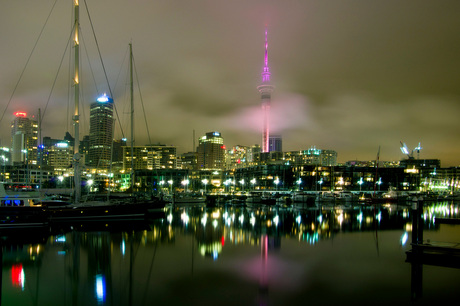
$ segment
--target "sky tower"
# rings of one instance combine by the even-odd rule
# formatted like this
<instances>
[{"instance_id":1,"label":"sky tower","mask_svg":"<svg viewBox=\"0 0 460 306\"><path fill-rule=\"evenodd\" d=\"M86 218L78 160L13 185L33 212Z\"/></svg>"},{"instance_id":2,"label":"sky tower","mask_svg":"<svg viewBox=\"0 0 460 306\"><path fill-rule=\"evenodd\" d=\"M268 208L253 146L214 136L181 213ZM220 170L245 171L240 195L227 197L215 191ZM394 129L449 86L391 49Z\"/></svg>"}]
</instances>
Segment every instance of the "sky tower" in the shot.
<instances>
[{"instance_id":1,"label":"sky tower","mask_svg":"<svg viewBox=\"0 0 460 306\"><path fill-rule=\"evenodd\" d=\"M264 65L262 73L262 84L257 87L257 88L261 95L261 101L263 121L262 149L262 152L269 152L269 141L270 131L269 120L270 114L271 94L275 86L270 85L270 73L268 63L268 31L269 30L265 29L265 44Z\"/></svg>"}]
</instances>

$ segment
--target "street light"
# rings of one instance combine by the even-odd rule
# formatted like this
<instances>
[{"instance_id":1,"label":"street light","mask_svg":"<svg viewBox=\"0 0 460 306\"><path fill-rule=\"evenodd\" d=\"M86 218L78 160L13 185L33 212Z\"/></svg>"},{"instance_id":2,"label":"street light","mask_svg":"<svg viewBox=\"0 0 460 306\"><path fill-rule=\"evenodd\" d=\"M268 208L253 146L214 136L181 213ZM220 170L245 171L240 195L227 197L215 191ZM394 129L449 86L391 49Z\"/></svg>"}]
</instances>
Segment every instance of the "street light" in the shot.
<instances>
[{"instance_id":1,"label":"street light","mask_svg":"<svg viewBox=\"0 0 460 306\"><path fill-rule=\"evenodd\" d=\"M379 180L377 182L379 190L380 193L380 185L382 184L381 177L379 177Z\"/></svg>"},{"instance_id":2,"label":"street light","mask_svg":"<svg viewBox=\"0 0 460 306\"><path fill-rule=\"evenodd\" d=\"M163 193L163 185L166 183L164 182L166 181L162 180L159 182L160 188L161 193Z\"/></svg>"},{"instance_id":3,"label":"street light","mask_svg":"<svg viewBox=\"0 0 460 306\"><path fill-rule=\"evenodd\" d=\"M91 190L91 186L93 185L94 181L91 179L90 178L87 182L88 186L89 186L88 191L88 195Z\"/></svg>"},{"instance_id":4,"label":"street light","mask_svg":"<svg viewBox=\"0 0 460 306\"><path fill-rule=\"evenodd\" d=\"M252 179L250 180L252 181L250 181L253 187L253 191L255 188L256 179L254 178Z\"/></svg>"},{"instance_id":5,"label":"street light","mask_svg":"<svg viewBox=\"0 0 460 306\"><path fill-rule=\"evenodd\" d=\"M277 191L277 187L280 182L279 178L277 177L274 181L275 186L276 184L276 189Z\"/></svg>"},{"instance_id":6,"label":"street light","mask_svg":"<svg viewBox=\"0 0 460 306\"><path fill-rule=\"evenodd\" d=\"M187 187L189 183L189 180L187 179L184 180L180 183L185 186L186 192L188 191Z\"/></svg>"},{"instance_id":7,"label":"street light","mask_svg":"<svg viewBox=\"0 0 460 306\"><path fill-rule=\"evenodd\" d=\"M300 178L296 181L298 185L298 189L300 192L300 187L302 182L301 178Z\"/></svg>"},{"instance_id":8,"label":"street light","mask_svg":"<svg viewBox=\"0 0 460 306\"><path fill-rule=\"evenodd\" d=\"M238 182L242 185L242 190L244 190L244 187L245 181L246 180L242 179Z\"/></svg>"},{"instance_id":9,"label":"street light","mask_svg":"<svg viewBox=\"0 0 460 306\"><path fill-rule=\"evenodd\" d=\"M205 195L206 193L206 188L208 182L210 182L206 179L203 179L202 182L204 184L205 188Z\"/></svg>"},{"instance_id":10,"label":"street light","mask_svg":"<svg viewBox=\"0 0 460 306\"><path fill-rule=\"evenodd\" d=\"M227 188L230 183L231 180L227 179L229 180L224 181L223 185L224 184L225 185L225 189L227 189L224 191L228 192Z\"/></svg>"},{"instance_id":11,"label":"street light","mask_svg":"<svg viewBox=\"0 0 460 306\"><path fill-rule=\"evenodd\" d=\"M363 182L363 178L361 177L359 181L358 182L359 186L360 184L360 193L362 189L361 189Z\"/></svg>"},{"instance_id":12,"label":"street light","mask_svg":"<svg viewBox=\"0 0 460 306\"><path fill-rule=\"evenodd\" d=\"M170 185L170 194L172 194L172 190L173 180L168 180L168 184Z\"/></svg>"}]
</instances>

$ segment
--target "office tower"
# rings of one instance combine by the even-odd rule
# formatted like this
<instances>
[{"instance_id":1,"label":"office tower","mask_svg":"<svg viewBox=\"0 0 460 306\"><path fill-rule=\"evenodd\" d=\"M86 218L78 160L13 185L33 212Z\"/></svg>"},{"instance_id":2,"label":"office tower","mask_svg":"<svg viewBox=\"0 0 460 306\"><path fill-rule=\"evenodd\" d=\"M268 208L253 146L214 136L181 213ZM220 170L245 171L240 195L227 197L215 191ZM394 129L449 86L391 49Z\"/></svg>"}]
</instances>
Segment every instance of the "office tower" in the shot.
<instances>
[{"instance_id":1,"label":"office tower","mask_svg":"<svg viewBox=\"0 0 460 306\"><path fill-rule=\"evenodd\" d=\"M194 170L196 170L197 166L197 152L185 152L187 153L182 153L180 157L180 163L178 166L179 169Z\"/></svg>"},{"instance_id":2,"label":"office tower","mask_svg":"<svg viewBox=\"0 0 460 306\"><path fill-rule=\"evenodd\" d=\"M37 151L38 129L38 121L32 119L27 117L27 113L23 112L14 112L15 118L11 124L12 148L12 162L15 163L33 164L37 164Z\"/></svg>"},{"instance_id":3,"label":"office tower","mask_svg":"<svg viewBox=\"0 0 460 306\"><path fill-rule=\"evenodd\" d=\"M109 169L111 164L111 151L113 139L113 128L114 124L113 113L113 100L105 94L98 98L96 102L92 103L90 107L90 121L89 144L88 159L86 164L97 169Z\"/></svg>"},{"instance_id":4,"label":"office tower","mask_svg":"<svg viewBox=\"0 0 460 306\"><path fill-rule=\"evenodd\" d=\"M48 165L53 167L55 175L62 175L69 171L71 168L73 156L73 147L71 147L67 141L61 141L51 145L51 146L47 147L46 152L47 159L46 160Z\"/></svg>"},{"instance_id":5,"label":"office tower","mask_svg":"<svg viewBox=\"0 0 460 306\"><path fill-rule=\"evenodd\" d=\"M124 156L123 152L124 148L126 145L126 138L122 138L122 139L115 140L114 138L113 142L112 159L112 165L121 168L123 167L123 156Z\"/></svg>"},{"instance_id":6,"label":"office tower","mask_svg":"<svg viewBox=\"0 0 460 306\"><path fill-rule=\"evenodd\" d=\"M274 152L272 151L278 152L282 152L282 139L281 135L270 135L269 138L269 152Z\"/></svg>"},{"instance_id":7,"label":"office tower","mask_svg":"<svg viewBox=\"0 0 460 306\"><path fill-rule=\"evenodd\" d=\"M231 149L227 150L226 159L226 170L233 169L249 167L247 166L249 165L247 156L249 147L243 146L237 145L239 146L235 146Z\"/></svg>"},{"instance_id":8,"label":"office tower","mask_svg":"<svg viewBox=\"0 0 460 306\"><path fill-rule=\"evenodd\" d=\"M262 73L262 84L257 87L257 88L261 95L261 101L263 121L262 146L262 153L269 152L269 141L270 129L269 120L270 114L271 94L274 90L274 86L270 85L270 72L268 64L268 31L266 28L265 33L265 46L264 65Z\"/></svg>"},{"instance_id":9,"label":"office tower","mask_svg":"<svg viewBox=\"0 0 460 306\"><path fill-rule=\"evenodd\" d=\"M199 140L199 144L197 148L197 154L198 170L223 170L225 165L225 147L223 144L223 138L219 132L209 132L202 136Z\"/></svg>"}]
</instances>

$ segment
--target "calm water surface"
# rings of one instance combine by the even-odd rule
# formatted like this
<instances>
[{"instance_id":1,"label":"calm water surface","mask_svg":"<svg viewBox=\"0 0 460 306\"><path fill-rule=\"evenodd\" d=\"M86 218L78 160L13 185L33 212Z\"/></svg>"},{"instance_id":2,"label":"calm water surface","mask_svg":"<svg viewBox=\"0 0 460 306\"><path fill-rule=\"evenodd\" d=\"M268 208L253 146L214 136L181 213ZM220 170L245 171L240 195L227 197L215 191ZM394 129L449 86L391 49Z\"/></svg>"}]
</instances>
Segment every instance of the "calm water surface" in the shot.
<instances>
[{"instance_id":1,"label":"calm water surface","mask_svg":"<svg viewBox=\"0 0 460 306\"><path fill-rule=\"evenodd\" d=\"M351 305L420 305L437 304L458 299L460 273L459 269L425 265L419 267L419 277L411 277L416 268L406 261L406 252L410 249L412 209L408 206L385 205L376 207L324 206L317 209L307 209L256 207L224 207L184 206L166 209L165 218L151 220L147 222L131 221L121 225L105 224L52 228L51 234L35 232L15 237L3 237L2 252L1 305L243 305ZM424 209L424 238L433 241L460 242L460 225L436 224L435 217L459 218L458 204L441 202L427 205ZM415 289L411 284L422 283Z\"/></svg>"}]
</instances>

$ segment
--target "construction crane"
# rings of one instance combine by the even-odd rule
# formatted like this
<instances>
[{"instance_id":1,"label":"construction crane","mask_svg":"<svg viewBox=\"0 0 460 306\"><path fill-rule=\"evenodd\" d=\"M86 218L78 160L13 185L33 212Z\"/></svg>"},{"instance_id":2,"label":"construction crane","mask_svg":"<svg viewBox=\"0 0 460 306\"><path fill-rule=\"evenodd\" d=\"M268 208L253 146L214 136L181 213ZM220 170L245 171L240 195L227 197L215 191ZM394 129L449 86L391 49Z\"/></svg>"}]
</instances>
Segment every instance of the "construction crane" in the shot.
<instances>
[{"instance_id":1,"label":"construction crane","mask_svg":"<svg viewBox=\"0 0 460 306\"><path fill-rule=\"evenodd\" d=\"M400 148L402 153L408 156L409 159L414 159L413 154L415 150L417 153L417 159L419 159L420 150L422 149L421 144L419 141L417 148L416 146L412 151L411 150L410 152L406 144L401 141L400 142L401 146Z\"/></svg>"}]
</instances>

